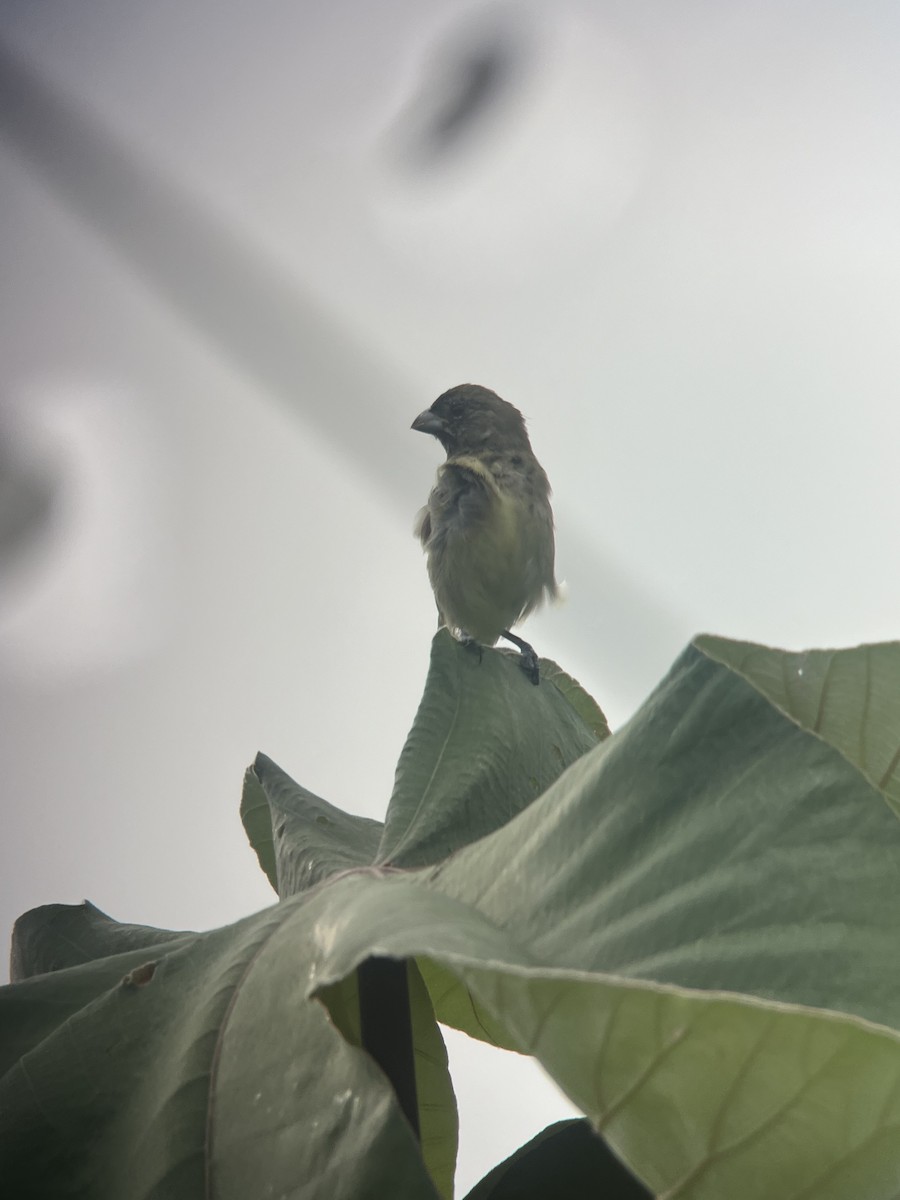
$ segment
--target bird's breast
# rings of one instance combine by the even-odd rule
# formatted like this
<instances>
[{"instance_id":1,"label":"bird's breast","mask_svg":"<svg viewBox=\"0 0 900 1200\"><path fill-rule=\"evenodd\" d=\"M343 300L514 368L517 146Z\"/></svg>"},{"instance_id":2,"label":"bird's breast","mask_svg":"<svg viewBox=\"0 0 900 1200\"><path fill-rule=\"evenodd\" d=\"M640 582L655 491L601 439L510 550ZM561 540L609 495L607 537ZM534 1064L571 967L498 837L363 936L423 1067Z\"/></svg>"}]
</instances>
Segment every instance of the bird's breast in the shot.
<instances>
[{"instance_id":1,"label":"bird's breast","mask_svg":"<svg viewBox=\"0 0 900 1200\"><path fill-rule=\"evenodd\" d=\"M543 556L539 542L544 536L544 527L532 519L533 506L517 493L501 486L491 468L477 460L453 460L443 466L429 501L429 537L426 544L429 572L439 609L447 623L486 644L493 644L504 630L509 628L543 599L544 583L540 566Z\"/></svg>"}]
</instances>

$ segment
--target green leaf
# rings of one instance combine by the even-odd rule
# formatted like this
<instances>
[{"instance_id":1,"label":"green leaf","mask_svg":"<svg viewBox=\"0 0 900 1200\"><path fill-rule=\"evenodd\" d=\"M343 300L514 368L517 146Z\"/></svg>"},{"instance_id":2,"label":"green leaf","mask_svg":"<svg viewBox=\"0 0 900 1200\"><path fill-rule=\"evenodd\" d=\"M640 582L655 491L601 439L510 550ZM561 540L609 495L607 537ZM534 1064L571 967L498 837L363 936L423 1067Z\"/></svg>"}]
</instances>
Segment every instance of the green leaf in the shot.
<instances>
[{"instance_id":1,"label":"green leaf","mask_svg":"<svg viewBox=\"0 0 900 1200\"><path fill-rule=\"evenodd\" d=\"M275 852L272 815L269 802L257 773L258 756L257 761L245 770L241 795L240 814L246 835L263 871L277 895L278 891L277 865Z\"/></svg>"},{"instance_id":2,"label":"green leaf","mask_svg":"<svg viewBox=\"0 0 900 1200\"><path fill-rule=\"evenodd\" d=\"M270 882L282 898L307 890L333 874L373 862L384 827L381 822L345 813L298 785L267 756L258 754L253 766L245 773L241 812L248 837Z\"/></svg>"},{"instance_id":3,"label":"green leaf","mask_svg":"<svg viewBox=\"0 0 900 1200\"><path fill-rule=\"evenodd\" d=\"M385 1079L353 1042L353 973L368 956L417 960L438 1018L537 1058L637 1176L659 1195L680 1200L889 1200L900 1184L900 960L900 913L892 902L900 858L900 826L868 772L871 756L851 756L836 735L812 731L730 664L727 644L691 646L627 726L587 752L575 753L582 720L552 684L515 693L518 665L499 653L478 658L440 637L435 640L431 683L404 754L381 855L422 861L448 847L456 852L436 865L409 871L337 870L353 845L323 845L319 886L226 930L158 947L149 965L140 950L27 980L0 993L0 1175L17 1196L167 1197L254 1195L263 1177L275 1194L300 1195L310 1180L328 1197L387 1196L403 1200L436 1194ZM537 711L551 740L571 713L570 764L538 799L527 802L518 771L538 733ZM877 730L878 688L842 689L841 721ZM302 818L284 831L286 862L317 853ZM871 678L886 679L894 649L871 647ZM503 774L495 745L502 729L516 751ZM446 1195L450 1150L445 1128L443 1166L430 1169ZM434 1092L449 1121L448 1081L439 1079ZM473 806L477 794L488 808L487 835ZM504 811L504 786L518 798ZM431 1021L420 996L417 1019Z\"/></svg>"},{"instance_id":4,"label":"green leaf","mask_svg":"<svg viewBox=\"0 0 900 1200\"><path fill-rule=\"evenodd\" d=\"M61 1180L104 1197L130 1195L196 1196L207 1174L215 1197L248 1196L264 1177L276 1194L299 1195L312 1178L329 1197L430 1195L414 1143L379 1072L336 1029L311 997L348 978L364 956L428 956L454 974L522 1052L534 1053L640 1177L659 1193L686 1198L796 1196L886 1198L895 1194L900 1159L894 1130L900 1119L900 1039L896 1033L844 1015L546 965L479 913L413 879L355 874L337 881L163 957L149 978L121 984L57 1028L0 1081L0 1164L16 1195L66 1195ZM16 986L61 980L68 971Z\"/></svg>"},{"instance_id":5,"label":"green leaf","mask_svg":"<svg viewBox=\"0 0 900 1200\"><path fill-rule=\"evenodd\" d=\"M553 683L560 670L550 663L551 676L535 688L520 669L518 655L485 648L480 654L454 640L445 629L433 639L431 662L424 695L399 761L378 858L380 864L409 867L442 861L459 848L497 829L534 801L564 769L597 743L597 735L579 713L587 708L580 688L565 675L562 684L572 701ZM596 712L587 719L595 725Z\"/></svg>"},{"instance_id":6,"label":"green leaf","mask_svg":"<svg viewBox=\"0 0 900 1200\"><path fill-rule=\"evenodd\" d=\"M804 729L813 732L840 751L887 799L900 815L900 642L833 650L816 650L792 653L746 642L733 642L705 635L694 640L699 650L735 670Z\"/></svg>"},{"instance_id":7,"label":"green leaf","mask_svg":"<svg viewBox=\"0 0 900 1200\"><path fill-rule=\"evenodd\" d=\"M190 932L180 933L143 926L118 923L87 901L78 906L56 904L43 906L30 911L17 920L13 932L11 954L11 977L14 981L134 950L145 950L173 940L193 938Z\"/></svg>"},{"instance_id":8,"label":"green leaf","mask_svg":"<svg viewBox=\"0 0 900 1200\"><path fill-rule=\"evenodd\" d=\"M610 735L609 725L604 714L593 698L579 683L565 672L552 660L541 658L540 665L542 681L550 682L559 691L585 724L594 734L597 740L601 741ZM581 1135L567 1135L573 1138Z\"/></svg>"},{"instance_id":9,"label":"green leaf","mask_svg":"<svg viewBox=\"0 0 900 1200\"><path fill-rule=\"evenodd\" d=\"M91 997L99 963L66 969L0 990L0 1059L8 1066L0 1079L0 1173L11 1196L22 1197L161 1198L180 1200L206 1195L244 1200L261 1192L300 1197L314 1184L318 1194L337 1197L436 1197L409 1126L400 1114L388 1084L366 1054L347 1042L312 995L328 961L326 931L343 916L341 901L327 890L308 900L303 896L174 949L162 946L156 959L123 972L140 951L102 961L119 978ZM58 1023L45 1022L29 1046L22 1043L20 1020L48 990L58 1002ZM422 989L418 988L417 1019L431 1024L424 1048L431 1072L440 1074L439 1038ZM436 1147L446 1179L447 1145ZM75 1009L66 996L87 1001Z\"/></svg>"},{"instance_id":10,"label":"green leaf","mask_svg":"<svg viewBox=\"0 0 900 1200\"><path fill-rule=\"evenodd\" d=\"M508 1022L522 1052L533 1053L656 1195L684 1200L768 1200L772 1197L813 1197L817 1200L887 1200L896 1196L900 1162L896 1131L900 1121L900 1037L893 1031L824 1012L606 978L532 972L530 981L512 970L461 972L480 1005Z\"/></svg>"},{"instance_id":11,"label":"green leaf","mask_svg":"<svg viewBox=\"0 0 900 1200\"><path fill-rule=\"evenodd\" d=\"M492 1170L468 1193L466 1200L567 1200L652 1200L652 1194L628 1172L586 1120L570 1119L549 1126Z\"/></svg>"},{"instance_id":12,"label":"green leaf","mask_svg":"<svg viewBox=\"0 0 900 1200\"><path fill-rule=\"evenodd\" d=\"M826 1008L900 1028L900 911L892 902L900 867L900 826L879 793L840 752L790 719L739 674L691 646L630 722L571 768L535 803L505 827L427 873L433 887L478 910L544 963ZM465 1030L478 1036L474 1020Z\"/></svg>"}]
</instances>

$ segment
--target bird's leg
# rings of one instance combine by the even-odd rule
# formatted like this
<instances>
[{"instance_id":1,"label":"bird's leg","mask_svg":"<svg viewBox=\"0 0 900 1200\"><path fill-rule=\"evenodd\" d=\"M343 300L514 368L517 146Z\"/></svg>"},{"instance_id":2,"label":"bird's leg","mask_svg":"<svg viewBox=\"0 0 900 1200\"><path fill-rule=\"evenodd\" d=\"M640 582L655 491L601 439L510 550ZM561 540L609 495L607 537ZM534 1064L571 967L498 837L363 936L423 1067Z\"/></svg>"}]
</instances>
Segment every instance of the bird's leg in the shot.
<instances>
[{"instance_id":1,"label":"bird's leg","mask_svg":"<svg viewBox=\"0 0 900 1200\"><path fill-rule=\"evenodd\" d=\"M511 642L518 647L521 653L520 664L530 681L537 686L540 681L538 656L531 645L509 631L502 631L501 637Z\"/></svg>"}]
</instances>

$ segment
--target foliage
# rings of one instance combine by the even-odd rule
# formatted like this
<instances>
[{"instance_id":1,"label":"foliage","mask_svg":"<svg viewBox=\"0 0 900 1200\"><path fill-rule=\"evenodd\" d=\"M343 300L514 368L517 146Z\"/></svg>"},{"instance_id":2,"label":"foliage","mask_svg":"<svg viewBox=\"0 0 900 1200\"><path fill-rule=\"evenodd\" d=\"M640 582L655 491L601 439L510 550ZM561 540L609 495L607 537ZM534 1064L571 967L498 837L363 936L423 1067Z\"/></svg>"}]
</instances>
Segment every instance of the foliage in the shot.
<instances>
[{"instance_id":1,"label":"foliage","mask_svg":"<svg viewBox=\"0 0 900 1200\"><path fill-rule=\"evenodd\" d=\"M17 1197L397 1197L451 1196L457 1113L437 1021L537 1059L582 1110L600 1139L581 1122L553 1126L479 1183L471 1200L594 1195L630 1200L650 1194L695 1200L803 1197L879 1200L900 1192L900 958L895 954L900 917L892 902L900 861L900 644L796 655L705 636L694 641L629 723L610 737L595 703L553 663L542 662L542 686L533 688L508 653L487 650L481 660L439 632L422 703L403 751L384 824L343 813L299 786L262 755L247 773L241 810L249 838L280 899L272 908L211 934L177 933L117 924L91 906L39 908L19 919L13 940L14 983L0 993L0 1173ZM400 980L409 1004L421 1149L385 1075L365 1050L358 967L372 958L407 963Z\"/></svg>"}]
</instances>

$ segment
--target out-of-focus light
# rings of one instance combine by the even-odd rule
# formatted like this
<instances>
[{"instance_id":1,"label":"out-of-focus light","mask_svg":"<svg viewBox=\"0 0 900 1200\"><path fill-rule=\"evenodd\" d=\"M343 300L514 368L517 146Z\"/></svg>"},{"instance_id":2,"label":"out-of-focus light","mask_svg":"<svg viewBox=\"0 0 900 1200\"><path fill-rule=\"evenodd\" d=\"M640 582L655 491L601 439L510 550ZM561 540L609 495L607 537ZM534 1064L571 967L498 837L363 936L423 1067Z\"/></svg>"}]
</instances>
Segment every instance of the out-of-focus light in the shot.
<instances>
[{"instance_id":1,"label":"out-of-focus light","mask_svg":"<svg viewBox=\"0 0 900 1200\"><path fill-rule=\"evenodd\" d=\"M52 520L55 503L56 483L50 464L26 459L20 454L9 416L5 409L0 409L0 593L3 587L3 581L25 557L32 553L45 535Z\"/></svg>"},{"instance_id":2,"label":"out-of-focus light","mask_svg":"<svg viewBox=\"0 0 900 1200\"><path fill-rule=\"evenodd\" d=\"M419 48L419 63L377 146L379 161L372 202L381 235L398 251L445 281L485 280L490 270L502 278L531 277L600 243L638 188L646 164L649 91L632 50L587 7L565 3L551 7L496 7L470 12Z\"/></svg>"},{"instance_id":3,"label":"out-of-focus light","mask_svg":"<svg viewBox=\"0 0 900 1200\"><path fill-rule=\"evenodd\" d=\"M538 63L531 19L523 12L500 9L479 12L475 20L468 19L461 28L439 38L420 66L412 96L405 103L394 133L398 169L411 175L443 169L454 156L466 152L516 105L520 87L527 86Z\"/></svg>"},{"instance_id":4,"label":"out-of-focus light","mask_svg":"<svg viewBox=\"0 0 900 1200\"><path fill-rule=\"evenodd\" d=\"M166 514L166 473L159 432L147 413L125 389L72 380L34 386L12 403L6 416L4 453L16 478L43 479L50 499L39 521L22 530L0 573L0 659L5 673L50 685L134 660L156 646L167 624L172 586L171 525Z\"/></svg>"}]
</instances>

